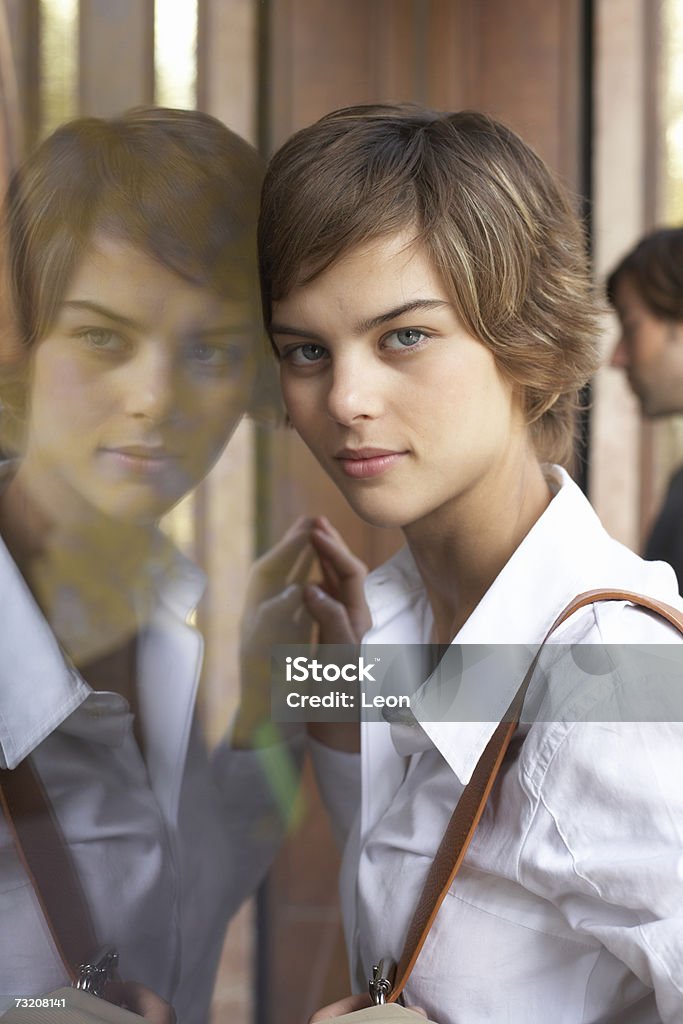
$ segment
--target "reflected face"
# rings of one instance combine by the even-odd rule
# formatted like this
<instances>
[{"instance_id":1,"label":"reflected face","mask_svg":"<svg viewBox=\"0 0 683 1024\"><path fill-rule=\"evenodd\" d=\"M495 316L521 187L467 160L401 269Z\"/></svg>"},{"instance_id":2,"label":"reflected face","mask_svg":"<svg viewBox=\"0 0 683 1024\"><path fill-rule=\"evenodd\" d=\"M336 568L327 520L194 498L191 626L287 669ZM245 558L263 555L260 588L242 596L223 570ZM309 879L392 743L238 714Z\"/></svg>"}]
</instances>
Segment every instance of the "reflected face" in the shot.
<instances>
[{"instance_id":1,"label":"reflected face","mask_svg":"<svg viewBox=\"0 0 683 1024\"><path fill-rule=\"evenodd\" d=\"M375 241L351 252L307 284L298 287L273 306L271 332L280 357L281 382L289 419L360 517L373 524L407 526L453 506L466 494L482 493L511 455L526 444L526 429L519 404L508 382L500 374L490 350L464 328L455 312L447 289L422 249L412 242L411 234L403 233Z\"/></svg>"},{"instance_id":2,"label":"reflected face","mask_svg":"<svg viewBox=\"0 0 683 1024\"><path fill-rule=\"evenodd\" d=\"M611 365L625 370L631 388L639 400L644 415L651 417L681 412L683 408L683 324L661 318L652 312L641 297L632 278L625 274L618 279L615 291L614 302L621 329L621 335L611 359Z\"/></svg>"},{"instance_id":3,"label":"reflected face","mask_svg":"<svg viewBox=\"0 0 683 1024\"><path fill-rule=\"evenodd\" d=\"M97 237L77 268L52 328L33 351L25 452L21 471L55 514L80 514L90 509L131 522L156 521L203 478L219 455L245 409L254 375L251 315L248 308L188 283L128 243Z\"/></svg>"}]
</instances>

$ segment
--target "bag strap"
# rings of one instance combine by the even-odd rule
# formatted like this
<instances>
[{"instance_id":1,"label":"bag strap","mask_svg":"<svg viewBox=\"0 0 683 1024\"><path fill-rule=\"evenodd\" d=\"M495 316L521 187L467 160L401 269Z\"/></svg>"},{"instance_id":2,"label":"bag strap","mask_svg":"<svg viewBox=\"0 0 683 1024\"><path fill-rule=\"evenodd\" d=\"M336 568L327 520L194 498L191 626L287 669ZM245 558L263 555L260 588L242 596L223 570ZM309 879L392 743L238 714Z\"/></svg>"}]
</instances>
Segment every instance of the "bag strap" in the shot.
<instances>
[{"instance_id":1,"label":"bag strap","mask_svg":"<svg viewBox=\"0 0 683 1024\"><path fill-rule=\"evenodd\" d=\"M533 674L545 644L554 631L579 609L587 605L602 601L625 601L656 613L669 622L683 634L683 612L669 605L649 597L628 591L599 589L580 594L560 613L546 634L515 696L477 763L469 783L465 787L451 818L430 868L412 920L407 933L403 949L396 971L396 979L386 1002L395 1002L401 994L430 931L439 909L459 870L477 826L519 720L524 700Z\"/></svg>"},{"instance_id":2,"label":"bag strap","mask_svg":"<svg viewBox=\"0 0 683 1024\"><path fill-rule=\"evenodd\" d=\"M78 983L81 967L98 947L89 910L72 858L42 783L31 760L28 756L13 770L0 770L0 805L6 819L22 864L29 878L55 946L71 982Z\"/></svg>"}]
</instances>

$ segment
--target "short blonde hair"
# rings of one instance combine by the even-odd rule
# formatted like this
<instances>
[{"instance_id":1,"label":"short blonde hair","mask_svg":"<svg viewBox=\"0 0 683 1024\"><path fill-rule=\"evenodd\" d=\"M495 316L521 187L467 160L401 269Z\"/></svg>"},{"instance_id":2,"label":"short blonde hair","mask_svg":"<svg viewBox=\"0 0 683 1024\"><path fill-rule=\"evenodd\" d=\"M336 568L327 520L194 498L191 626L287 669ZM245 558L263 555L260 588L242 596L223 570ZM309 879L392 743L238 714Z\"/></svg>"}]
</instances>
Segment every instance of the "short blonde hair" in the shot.
<instances>
[{"instance_id":1,"label":"short blonde hair","mask_svg":"<svg viewBox=\"0 0 683 1024\"><path fill-rule=\"evenodd\" d=\"M414 106L353 106L329 114L291 137L272 159L264 182L259 229L259 257L265 324L270 325L272 303L313 278L359 244L415 225L416 240L423 244L447 286L457 312L469 331L491 349L502 373L519 387L538 456L563 462L571 458L578 393L598 365L598 311L589 274L582 228L565 192L543 162L514 132L483 114L473 112L439 113Z\"/></svg>"}]
</instances>

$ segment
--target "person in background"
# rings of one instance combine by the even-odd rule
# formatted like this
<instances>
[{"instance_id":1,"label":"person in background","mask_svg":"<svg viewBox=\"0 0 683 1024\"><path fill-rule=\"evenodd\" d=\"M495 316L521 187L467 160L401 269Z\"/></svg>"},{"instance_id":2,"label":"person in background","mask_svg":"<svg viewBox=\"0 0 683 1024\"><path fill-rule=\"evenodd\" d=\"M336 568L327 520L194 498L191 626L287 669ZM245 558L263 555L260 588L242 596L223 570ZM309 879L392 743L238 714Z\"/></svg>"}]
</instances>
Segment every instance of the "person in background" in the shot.
<instances>
[{"instance_id":1,"label":"person in background","mask_svg":"<svg viewBox=\"0 0 683 1024\"><path fill-rule=\"evenodd\" d=\"M261 879L285 831L288 811L274 800L254 744L267 712L259 678L242 676L244 698L229 736L209 758L195 711L203 643L190 618L205 586L201 571L177 551L157 526L160 518L200 483L215 462L243 414L264 403L264 351L256 314L255 232L261 169L255 151L218 121L200 112L143 107L113 120L83 118L61 126L17 169L10 182L5 208L6 278L3 294L13 332L3 337L0 383L0 571L0 773L9 775L28 759L42 784L85 896L97 940L117 947L128 1004L156 1019L166 1019L152 992L173 1005L182 1024L205 1024L227 920ZM322 599L328 624L347 614L333 594L299 587L316 552L331 566L345 545L324 520L301 520L253 572L243 628L242 665L247 674L273 640L301 641L291 617L307 601L314 615ZM22 996L43 995L66 983L65 970L4 816L0 814L0 1011ZM269 759L296 766L298 740L282 740L271 733Z\"/></svg>"},{"instance_id":2,"label":"person in background","mask_svg":"<svg viewBox=\"0 0 683 1024\"><path fill-rule=\"evenodd\" d=\"M654 418L683 413L683 228L663 228L650 233L622 258L607 278L607 296L618 316L621 334L612 356L611 365L624 370L631 388L638 399L644 416ZM644 558L668 562L676 572L680 591L683 587L683 465L672 475L667 493L645 546Z\"/></svg>"}]
</instances>

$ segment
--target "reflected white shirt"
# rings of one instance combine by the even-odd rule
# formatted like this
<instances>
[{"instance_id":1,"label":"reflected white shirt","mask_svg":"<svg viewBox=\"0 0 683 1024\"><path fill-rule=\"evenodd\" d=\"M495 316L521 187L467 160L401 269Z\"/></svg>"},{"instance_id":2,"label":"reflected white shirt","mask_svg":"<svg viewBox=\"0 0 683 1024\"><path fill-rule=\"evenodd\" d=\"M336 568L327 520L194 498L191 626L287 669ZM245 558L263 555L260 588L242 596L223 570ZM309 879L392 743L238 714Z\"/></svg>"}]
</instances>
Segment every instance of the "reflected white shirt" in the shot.
<instances>
[{"instance_id":1,"label":"reflected white shirt","mask_svg":"<svg viewBox=\"0 0 683 1024\"><path fill-rule=\"evenodd\" d=\"M113 943L120 952L120 976L141 981L173 1003L181 1024L205 1024L227 921L265 872L283 835L284 823L256 754L231 750L226 740L209 759L193 712L202 657L202 637L186 620L204 588L203 574L180 555L158 575L156 604L139 649L138 692L146 755L144 761L133 733L129 704L117 693L93 691L62 655L55 638L1 539L0 542L0 768L12 768L30 753L42 779L70 850L88 901L99 941ZM14 996L41 995L68 981L5 823L0 813L0 1011L11 1004ZM285 745L269 749L270 758L291 756Z\"/></svg>"},{"instance_id":2,"label":"reflected white shirt","mask_svg":"<svg viewBox=\"0 0 683 1024\"><path fill-rule=\"evenodd\" d=\"M603 706L586 711L579 692L564 721L536 722L519 731L458 876L441 909L406 989L406 1002L422 1006L438 1024L582 1024L683 1022L683 725L679 722L609 722L612 693L605 692ZM362 724L362 805L346 849L342 873L342 904L355 986L365 988L370 967L382 955L397 959L428 868L454 807L496 723L440 721L412 728L368 721ZM557 493L454 640L460 644L538 644L559 612L580 592L601 587L635 590L681 607L673 571L661 563L647 563L609 537L578 488L562 470L550 469ZM368 578L367 591L374 626L364 640L367 658L372 644L428 643L432 621L426 595L412 557L405 549ZM595 604L575 614L554 636L554 643L681 644L680 634L657 617L623 603ZM501 679L500 704L506 708L521 678Z\"/></svg>"}]
</instances>

